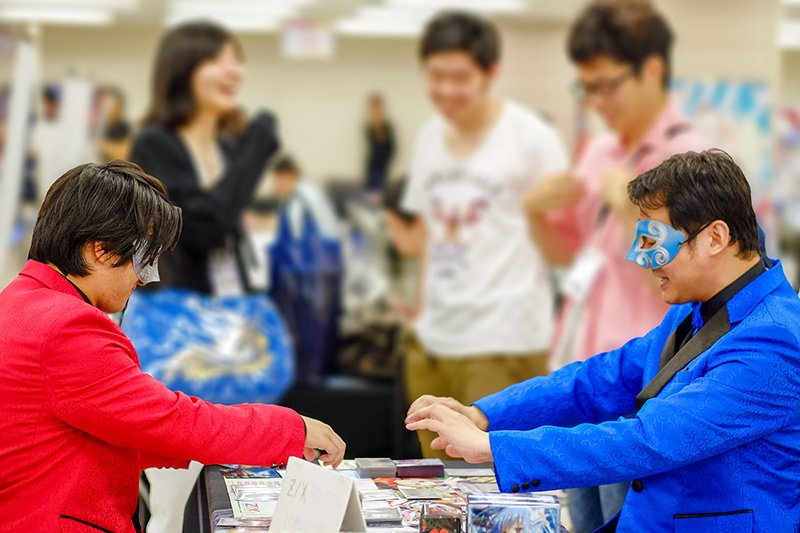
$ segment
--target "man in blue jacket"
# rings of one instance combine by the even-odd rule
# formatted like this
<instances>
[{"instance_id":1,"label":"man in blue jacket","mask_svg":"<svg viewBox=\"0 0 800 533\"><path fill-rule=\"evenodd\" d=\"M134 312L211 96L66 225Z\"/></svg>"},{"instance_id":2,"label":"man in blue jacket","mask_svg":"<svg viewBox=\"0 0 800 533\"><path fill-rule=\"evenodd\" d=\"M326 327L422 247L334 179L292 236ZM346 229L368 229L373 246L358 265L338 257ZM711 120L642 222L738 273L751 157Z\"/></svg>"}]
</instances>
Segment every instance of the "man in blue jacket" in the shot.
<instances>
[{"instance_id":1,"label":"man in blue jacket","mask_svg":"<svg viewBox=\"0 0 800 533\"><path fill-rule=\"evenodd\" d=\"M660 326L620 348L568 366L548 376L530 379L466 406L449 399L422 396L409 408L408 429L429 429L439 434L432 445L471 462L494 461L500 488L505 492L556 489L632 481L622 511L602 530L624 532L798 532L800 514L800 301L785 277L779 262L762 256L748 182L739 168L724 151L678 154L630 182L628 195L640 210L637 237L627 256L659 277L663 300L673 305Z\"/></svg>"}]
</instances>

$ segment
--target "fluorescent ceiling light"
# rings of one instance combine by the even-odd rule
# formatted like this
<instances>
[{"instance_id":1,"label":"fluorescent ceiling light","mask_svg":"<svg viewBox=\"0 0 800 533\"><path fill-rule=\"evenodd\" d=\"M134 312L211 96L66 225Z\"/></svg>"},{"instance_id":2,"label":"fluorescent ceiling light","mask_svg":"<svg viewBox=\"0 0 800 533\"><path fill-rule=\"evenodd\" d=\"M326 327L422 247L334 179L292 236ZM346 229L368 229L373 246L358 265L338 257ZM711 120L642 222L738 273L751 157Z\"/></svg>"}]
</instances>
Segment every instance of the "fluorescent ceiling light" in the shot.
<instances>
[{"instance_id":1,"label":"fluorescent ceiling light","mask_svg":"<svg viewBox=\"0 0 800 533\"><path fill-rule=\"evenodd\" d=\"M201 20L210 20L219 24L230 30L245 32L273 32L278 30L281 22L277 19L266 19L238 16L229 16L216 13L206 13L204 14L173 14L167 20L167 25L171 27L179 24Z\"/></svg>"},{"instance_id":2,"label":"fluorescent ceiling light","mask_svg":"<svg viewBox=\"0 0 800 533\"><path fill-rule=\"evenodd\" d=\"M294 16L297 12L299 7L288 4L263 2L259 3L229 2L222 1L204 2L181 1L173 3L170 8L170 13L189 14L202 14L217 13L225 15L248 17L274 17L272 18Z\"/></svg>"},{"instance_id":3,"label":"fluorescent ceiling light","mask_svg":"<svg viewBox=\"0 0 800 533\"><path fill-rule=\"evenodd\" d=\"M396 21L394 22L387 21L383 22L351 18L337 21L335 25L337 32L346 35L351 35L381 37L417 37L421 34L423 27L423 22Z\"/></svg>"},{"instance_id":4,"label":"fluorescent ceiling light","mask_svg":"<svg viewBox=\"0 0 800 533\"><path fill-rule=\"evenodd\" d=\"M83 9L91 8L107 10L126 9L132 9L137 8L140 0L0 0L0 9L7 8L47 8L64 10Z\"/></svg>"},{"instance_id":5,"label":"fluorescent ceiling light","mask_svg":"<svg viewBox=\"0 0 800 533\"><path fill-rule=\"evenodd\" d=\"M11 22L22 22L52 24L58 25L62 24L67 25L105 25L110 23L113 17L110 11L106 10L90 10L68 9L57 10L53 9L19 8L0 8L0 20Z\"/></svg>"},{"instance_id":6,"label":"fluorescent ceiling light","mask_svg":"<svg viewBox=\"0 0 800 533\"><path fill-rule=\"evenodd\" d=\"M358 9L354 17L339 20L336 24L337 31L342 34L384 37L416 37L421 34L425 24L438 12L445 9L466 9L486 13L518 13L526 10L525 0L385 0L385 4L365 6Z\"/></svg>"},{"instance_id":7,"label":"fluorescent ceiling light","mask_svg":"<svg viewBox=\"0 0 800 533\"><path fill-rule=\"evenodd\" d=\"M523 0L385 0L388 6L397 7L421 9L429 11L436 11L444 9L452 9L471 10L489 13L517 13L525 11L527 7L527 3Z\"/></svg>"},{"instance_id":8,"label":"fluorescent ceiling light","mask_svg":"<svg viewBox=\"0 0 800 533\"><path fill-rule=\"evenodd\" d=\"M308 4L311 0L272 0L268 2L264 0L179 0L171 2L166 23L170 26L184 22L201 19L210 19L232 30L247 31L274 31L278 30L282 21L296 16L303 5Z\"/></svg>"},{"instance_id":9,"label":"fluorescent ceiling light","mask_svg":"<svg viewBox=\"0 0 800 533\"><path fill-rule=\"evenodd\" d=\"M406 8L390 6L363 6L357 12L355 18L359 20L367 20L379 22L389 21L422 23L430 19L436 10Z\"/></svg>"}]
</instances>

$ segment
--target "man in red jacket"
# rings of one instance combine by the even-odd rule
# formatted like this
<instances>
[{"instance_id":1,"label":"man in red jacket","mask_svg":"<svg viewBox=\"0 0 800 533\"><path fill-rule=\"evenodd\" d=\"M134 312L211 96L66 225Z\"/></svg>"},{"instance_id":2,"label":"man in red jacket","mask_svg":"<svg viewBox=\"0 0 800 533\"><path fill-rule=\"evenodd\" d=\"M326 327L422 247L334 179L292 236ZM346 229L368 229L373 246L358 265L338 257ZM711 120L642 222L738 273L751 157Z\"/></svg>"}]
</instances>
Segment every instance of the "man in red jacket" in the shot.
<instances>
[{"instance_id":1,"label":"man in red jacket","mask_svg":"<svg viewBox=\"0 0 800 533\"><path fill-rule=\"evenodd\" d=\"M316 448L323 450L322 463L336 466L343 459L345 444L329 426L282 407L258 404L216 405L171 390L141 370L132 344L106 313L121 312L135 287L158 279L157 260L160 253L176 245L181 226L181 210L170 203L164 185L132 163L117 161L104 165L84 164L64 174L48 191L35 228L28 262L21 273L0 295L0 509L0 531L49 532L134 532L131 518L137 503L139 470L149 467L186 467L191 459L206 463L274 464L286 462L290 456L314 457Z\"/></svg>"}]
</instances>

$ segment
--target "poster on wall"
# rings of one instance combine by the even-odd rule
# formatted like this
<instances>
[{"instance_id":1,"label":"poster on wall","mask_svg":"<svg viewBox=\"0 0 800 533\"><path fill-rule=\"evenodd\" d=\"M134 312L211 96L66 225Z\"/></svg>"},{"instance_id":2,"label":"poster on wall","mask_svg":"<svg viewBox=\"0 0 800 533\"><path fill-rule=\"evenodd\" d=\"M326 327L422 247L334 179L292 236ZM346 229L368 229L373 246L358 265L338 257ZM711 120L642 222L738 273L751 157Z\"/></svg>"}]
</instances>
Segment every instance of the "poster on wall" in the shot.
<instances>
[{"instance_id":1,"label":"poster on wall","mask_svg":"<svg viewBox=\"0 0 800 533\"><path fill-rule=\"evenodd\" d=\"M776 131L777 137L775 166L776 164L776 204L791 204L798 205L800 201L800 103L784 103L779 110L776 119ZM797 213L797 227L800 231L800 209Z\"/></svg>"},{"instance_id":2,"label":"poster on wall","mask_svg":"<svg viewBox=\"0 0 800 533\"><path fill-rule=\"evenodd\" d=\"M766 225L772 216L774 192L774 157L769 90L766 83L745 81L697 81L679 78L673 82L673 99L679 108L698 130L704 134L715 146L731 154L743 170L751 185L755 210L761 223Z\"/></svg>"},{"instance_id":3,"label":"poster on wall","mask_svg":"<svg viewBox=\"0 0 800 533\"><path fill-rule=\"evenodd\" d=\"M773 188L775 201L774 206L778 226L780 230L781 245L788 253L782 257L787 275L797 288L800 284L800 103L784 103L776 115L775 183Z\"/></svg>"},{"instance_id":4,"label":"poster on wall","mask_svg":"<svg viewBox=\"0 0 800 533\"><path fill-rule=\"evenodd\" d=\"M334 55L335 47L335 36L329 24L325 22L311 19L297 19L286 22L282 34L282 50L284 57L292 59L328 59Z\"/></svg>"}]
</instances>

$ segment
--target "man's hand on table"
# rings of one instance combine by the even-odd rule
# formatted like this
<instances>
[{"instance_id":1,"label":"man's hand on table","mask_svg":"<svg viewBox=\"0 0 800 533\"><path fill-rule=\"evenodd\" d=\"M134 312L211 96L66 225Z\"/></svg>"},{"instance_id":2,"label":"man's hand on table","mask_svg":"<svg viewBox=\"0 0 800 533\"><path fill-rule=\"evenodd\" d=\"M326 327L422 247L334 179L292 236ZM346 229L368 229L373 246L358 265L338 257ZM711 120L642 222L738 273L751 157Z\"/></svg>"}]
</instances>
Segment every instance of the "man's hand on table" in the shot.
<instances>
[{"instance_id":1,"label":"man's hand on table","mask_svg":"<svg viewBox=\"0 0 800 533\"><path fill-rule=\"evenodd\" d=\"M337 467L343 459L346 446L343 440L334 432L330 426L312 418L302 416L306 427L306 437L304 451L304 459L311 461L317 458L317 450L323 450L324 452L318 459L323 465Z\"/></svg>"},{"instance_id":2,"label":"man's hand on table","mask_svg":"<svg viewBox=\"0 0 800 533\"><path fill-rule=\"evenodd\" d=\"M451 399L428 397L433 399L448 400L437 402L426 402L426 406L415 408L413 404L406 419L406 427L410 430L431 430L439 435L431 442L431 449L444 449L446 453L452 457L461 458L471 463L493 462L489 434L480 428L476 423L467 413L475 417L484 428L488 428L488 422L482 412L474 406L467 407ZM415 405L426 396L415 401ZM454 405L455 410L449 405Z\"/></svg>"},{"instance_id":3,"label":"man's hand on table","mask_svg":"<svg viewBox=\"0 0 800 533\"><path fill-rule=\"evenodd\" d=\"M407 414L406 423L410 422L410 417L420 410L433 405L443 405L458 413L463 415L470 419L476 427L482 431L488 430L488 420L481 410L475 406L466 406L454 399L449 397L438 397L430 395L423 395L413 402L409 408Z\"/></svg>"}]
</instances>

